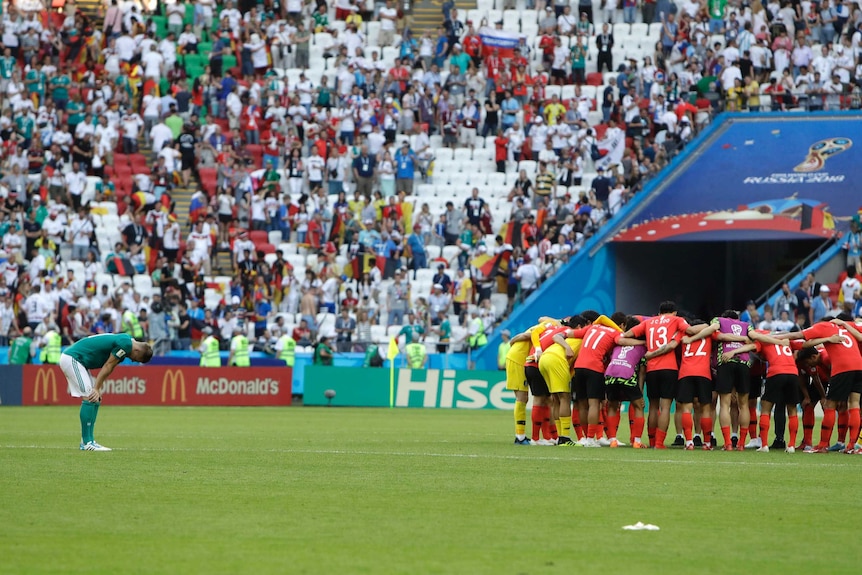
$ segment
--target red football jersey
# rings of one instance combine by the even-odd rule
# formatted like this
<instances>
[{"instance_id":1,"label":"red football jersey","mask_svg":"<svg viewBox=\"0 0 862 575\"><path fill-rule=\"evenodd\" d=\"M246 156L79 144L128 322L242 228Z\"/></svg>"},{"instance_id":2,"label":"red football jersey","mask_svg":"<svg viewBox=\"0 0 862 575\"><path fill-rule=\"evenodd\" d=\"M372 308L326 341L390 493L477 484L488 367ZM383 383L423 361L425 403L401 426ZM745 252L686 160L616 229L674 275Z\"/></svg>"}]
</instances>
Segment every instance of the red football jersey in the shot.
<instances>
[{"instance_id":1,"label":"red football jersey","mask_svg":"<svg viewBox=\"0 0 862 575\"><path fill-rule=\"evenodd\" d=\"M541 351L547 350L550 346L554 344L553 340L556 335L561 334L565 337L565 333L569 328L562 326L552 326L545 330L539 337L539 342Z\"/></svg>"},{"instance_id":2,"label":"red football jersey","mask_svg":"<svg viewBox=\"0 0 862 575\"><path fill-rule=\"evenodd\" d=\"M572 337L583 340L577 359L574 365L576 369L589 369L603 374L607 367L607 357L613 349L616 343L620 338L621 332L610 327L602 325L590 325L575 331Z\"/></svg>"},{"instance_id":3,"label":"red football jersey","mask_svg":"<svg viewBox=\"0 0 862 575\"><path fill-rule=\"evenodd\" d=\"M831 376L850 371L862 371L862 358L857 341L846 329L834 324L826 322L819 322L802 332L806 340L826 338L836 334L841 335L843 342L836 344L826 342L823 347L828 351L832 365Z\"/></svg>"},{"instance_id":4,"label":"red football jersey","mask_svg":"<svg viewBox=\"0 0 862 575\"><path fill-rule=\"evenodd\" d=\"M756 350L759 355L767 361L767 377L771 377L784 374L791 375L798 375L798 369L794 359L792 350L789 344L782 345L774 344L768 344L756 341Z\"/></svg>"},{"instance_id":5,"label":"red football jersey","mask_svg":"<svg viewBox=\"0 0 862 575\"><path fill-rule=\"evenodd\" d=\"M708 337L683 346L683 351L678 375L679 379L696 376L711 379L712 374L711 365L713 342L712 338Z\"/></svg>"},{"instance_id":6,"label":"red football jersey","mask_svg":"<svg viewBox=\"0 0 862 575\"><path fill-rule=\"evenodd\" d=\"M639 339L646 339L648 352L653 352L672 341L681 339L689 325L686 321L677 316L665 314L653 317L642 322L632 329L634 336ZM647 371L666 370L678 370L675 352L670 352L650 359L647 363Z\"/></svg>"}]
</instances>

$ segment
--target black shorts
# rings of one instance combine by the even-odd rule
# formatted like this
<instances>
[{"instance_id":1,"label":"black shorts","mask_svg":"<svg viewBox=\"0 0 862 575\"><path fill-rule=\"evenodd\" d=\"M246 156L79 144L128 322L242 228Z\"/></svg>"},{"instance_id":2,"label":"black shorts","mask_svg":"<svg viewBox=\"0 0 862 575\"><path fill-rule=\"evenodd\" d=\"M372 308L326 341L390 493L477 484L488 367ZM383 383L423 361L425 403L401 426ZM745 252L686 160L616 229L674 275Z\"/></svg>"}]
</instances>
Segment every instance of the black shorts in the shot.
<instances>
[{"instance_id":1,"label":"black shorts","mask_svg":"<svg viewBox=\"0 0 862 575\"><path fill-rule=\"evenodd\" d=\"M678 370L664 370L648 371L646 374L646 381L647 397L652 401L660 399L675 399L676 393L678 374Z\"/></svg>"},{"instance_id":2,"label":"black shorts","mask_svg":"<svg viewBox=\"0 0 862 575\"><path fill-rule=\"evenodd\" d=\"M558 69L552 68L551 71L551 77L554 78L562 79L566 79L567 75L567 73L565 69Z\"/></svg>"},{"instance_id":3,"label":"black shorts","mask_svg":"<svg viewBox=\"0 0 862 575\"><path fill-rule=\"evenodd\" d=\"M617 401L621 402L625 401L632 402L639 400L643 398L643 393L638 385L607 384L605 388L606 394L608 401Z\"/></svg>"},{"instance_id":4,"label":"black shorts","mask_svg":"<svg viewBox=\"0 0 862 575\"><path fill-rule=\"evenodd\" d=\"M862 393L862 371L848 371L832 376L830 380L827 395L828 400L837 402L846 401L851 393Z\"/></svg>"},{"instance_id":5,"label":"black shorts","mask_svg":"<svg viewBox=\"0 0 862 575\"><path fill-rule=\"evenodd\" d=\"M582 368L576 368L572 387L578 400L593 399L605 399L605 378L603 374L590 369Z\"/></svg>"},{"instance_id":6,"label":"black shorts","mask_svg":"<svg viewBox=\"0 0 862 575\"><path fill-rule=\"evenodd\" d=\"M750 367L740 362L729 362L718 365L716 373L715 389L720 394L729 394L735 389L738 395L748 395L750 391Z\"/></svg>"},{"instance_id":7,"label":"black shorts","mask_svg":"<svg viewBox=\"0 0 862 575\"><path fill-rule=\"evenodd\" d=\"M775 404L796 405L800 400L800 393L798 376L789 374L780 374L767 378L762 400Z\"/></svg>"},{"instance_id":8,"label":"black shorts","mask_svg":"<svg viewBox=\"0 0 862 575\"><path fill-rule=\"evenodd\" d=\"M810 380L807 386L808 395L812 405L825 398L821 394L820 389L812 382ZM824 384L824 389L828 391L828 382Z\"/></svg>"},{"instance_id":9,"label":"black shorts","mask_svg":"<svg viewBox=\"0 0 862 575\"><path fill-rule=\"evenodd\" d=\"M534 366L525 366L525 376L532 395L538 397L546 397L550 396L550 392L546 382L540 372L538 367Z\"/></svg>"},{"instance_id":10,"label":"black shorts","mask_svg":"<svg viewBox=\"0 0 862 575\"><path fill-rule=\"evenodd\" d=\"M223 214L219 213L218 216L218 221L224 224L229 224L233 219L233 218L232 214Z\"/></svg>"},{"instance_id":11,"label":"black shorts","mask_svg":"<svg viewBox=\"0 0 862 575\"><path fill-rule=\"evenodd\" d=\"M750 382L749 399L761 397L764 385L765 385L765 378L760 375L750 375Z\"/></svg>"},{"instance_id":12,"label":"black shorts","mask_svg":"<svg viewBox=\"0 0 862 575\"><path fill-rule=\"evenodd\" d=\"M679 403L693 403L695 397L702 405L707 405L711 404L712 398L712 381L707 378L699 376L687 376L678 381L676 401Z\"/></svg>"}]
</instances>

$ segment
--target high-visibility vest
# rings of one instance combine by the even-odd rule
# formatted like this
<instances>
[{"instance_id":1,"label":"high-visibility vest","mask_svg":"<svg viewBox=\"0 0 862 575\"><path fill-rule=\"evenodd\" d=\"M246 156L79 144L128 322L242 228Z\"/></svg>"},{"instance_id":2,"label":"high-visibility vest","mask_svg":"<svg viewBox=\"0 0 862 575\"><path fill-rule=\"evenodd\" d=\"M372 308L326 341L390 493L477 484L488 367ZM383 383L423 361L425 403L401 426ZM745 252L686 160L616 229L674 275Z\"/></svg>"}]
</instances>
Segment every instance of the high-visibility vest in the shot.
<instances>
[{"instance_id":1,"label":"high-visibility vest","mask_svg":"<svg viewBox=\"0 0 862 575\"><path fill-rule=\"evenodd\" d=\"M484 331L484 325L483 320L479 317L472 320L477 327L477 334L469 336L468 342L471 347L479 347L485 345L487 342L487 337Z\"/></svg>"},{"instance_id":2,"label":"high-visibility vest","mask_svg":"<svg viewBox=\"0 0 862 575\"><path fill-rule=\"evenodd\" d=\"M240 367L246 367L250 366L250 362L248 348L248 339L243 335L237 335L232 338L231 343L231 348L233 351L233 361L232 365Z\"/></svg>"},{"instance_id":3,"label":"high-visibility vest","mask_svg":"<svg viewBox=\"0 0 862 575\"><path fill-rule=\"evenodd\" d=\"M204 349L201 356L200 365L202 367L221 367L221 361L219 351L219 344L217 339L211 335L206 337L203 343Z\"/></svg>"},{"instance_id":4,"label":"high-visibility vest","mask_svg":"<svg viewBox=\"0 0 862 575\"><path fill-rule=\"evenodd\" d=\"M132 312L127 310L123 313L122 324L122 331L136 339L142 340L144 335L142 326L140 324L136 315Z\"/></svg>"},{"instance_id":5,"label":"high-visibility vest","mask_svg":"<svg viewBox=\"0 0 862 575\"><path fill-rule=\"evenodd\" d=\"M278 355L278 359L285 361L286 366L293 367L295 363L295 355L296 341L291 336L286 334L279 339L279 343L281 344L281 350Z\"/></svg>"},{"instance_id":6,"label":"high-visibility vest","mask_svg":"<svg viewBox=\"0 0 862 575\"><path fill-rule=\"evenodd\" d=\"M9 363L13 365L22 365L30 363L30 352L32 344L32 339L24 336L19 336L13 340L9 355Z\"/></svg>"},{"instance_id":7,"label":"high-visibility vest","mask_svg":"<svg viewBox=\"0 0 862 575\"><path fill-rule=\"evenodd\" d=\"M498 356L497 361L498 369L505 369L506 361L506 357L508 353L511 348L511 344L508 342L501 342L498 347Z\"/></svg>"},{"instance_id":8,"label":"high-visibility vest","mask_svg":"<svg viewBox=\"0 0 862 575\"><path fill-rule=\"evenodd\" d=\"M49 331L46 335L47 344L41 351L40 358L43 363L50 364L58 364L60 359L62 340L61 336L56 331Z\"/></svg>"},{"instance_id":9,"label":"high-visibility vest","mask_svg":"<svg viewBox=\"0 0 862 575\"><path fill-rule=\"evenodd\" d=\"M426 354L425 345L420 343L410 343L404 348L408 359L408 364L411 369L419 369L423 367Z\"/></svg>"}]
</instances>

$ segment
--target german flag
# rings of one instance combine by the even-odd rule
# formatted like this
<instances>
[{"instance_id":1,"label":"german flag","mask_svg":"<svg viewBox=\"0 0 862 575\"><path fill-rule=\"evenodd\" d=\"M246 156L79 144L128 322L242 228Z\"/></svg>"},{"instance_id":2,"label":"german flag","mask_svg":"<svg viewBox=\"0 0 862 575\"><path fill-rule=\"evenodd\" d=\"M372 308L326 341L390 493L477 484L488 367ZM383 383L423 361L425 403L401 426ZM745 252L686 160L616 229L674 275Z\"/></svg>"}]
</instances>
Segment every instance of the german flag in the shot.
<instances>
[{"instance_id":1,"label":"german flag","mask_svg":"<svg viewBox=\"0 0 862 575\"><path fill-rule=\"evenodd\" d=\"M329 236L329 241L334 242L340 245L343 241L344 234L343 215L339 213L335 216Z\"/></svg>"},{"instance_id":2,"label":"german flag","mask_svg":"<svg viewBox=\"0 0 862 575\"><path fill-rule=\"evenodd\" d=\"M361 253L352 259L350 267L351 277L354 279L360 279L364 273L369 272L375 265L376 254L371 253Z\"/></svg>"},{"instance_id":3,"label":"german flag","mask_svg":"<svg viewBox=\"0 0 862 575\"><path fill-rule=\"evenodd\" d=\"M492 256L485 254L478 255L470 261L471 265L481 271L484 277L492 278L499 274L502 275L507 275L508 271L508 263L511 256L512 250L507 248L497 254Z\"/></svg>"}]
</instances>

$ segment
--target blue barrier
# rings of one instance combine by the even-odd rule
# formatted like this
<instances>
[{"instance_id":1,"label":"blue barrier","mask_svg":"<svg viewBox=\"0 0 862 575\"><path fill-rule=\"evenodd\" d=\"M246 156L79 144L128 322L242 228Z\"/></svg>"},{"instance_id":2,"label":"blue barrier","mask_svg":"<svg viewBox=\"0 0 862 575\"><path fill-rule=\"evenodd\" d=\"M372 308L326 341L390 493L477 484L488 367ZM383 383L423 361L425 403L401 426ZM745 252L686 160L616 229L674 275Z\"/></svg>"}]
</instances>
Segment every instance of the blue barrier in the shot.
<instances>
[{"instance_id":1,"label":"blue barrier","mask_svg":"<svg viewBox=\"0 0 862 575\"><path fill-rule=\"evenodd\" d=\"M23 370L22 366L0 365L0 406L18 406L22 405L22 374Z\"/></svg>"}]
</instances>

